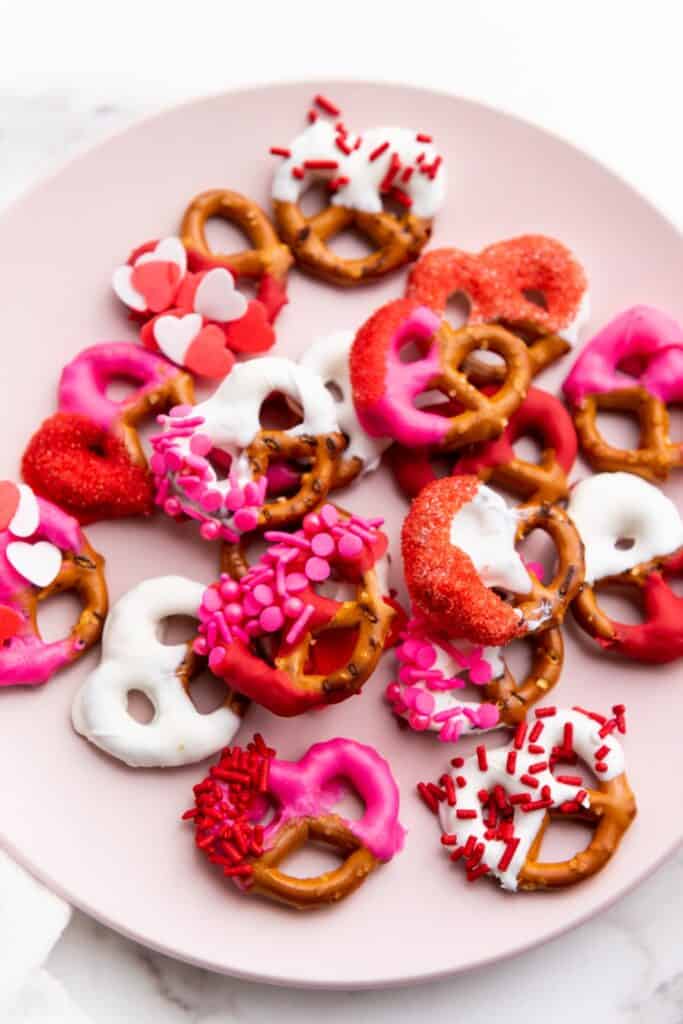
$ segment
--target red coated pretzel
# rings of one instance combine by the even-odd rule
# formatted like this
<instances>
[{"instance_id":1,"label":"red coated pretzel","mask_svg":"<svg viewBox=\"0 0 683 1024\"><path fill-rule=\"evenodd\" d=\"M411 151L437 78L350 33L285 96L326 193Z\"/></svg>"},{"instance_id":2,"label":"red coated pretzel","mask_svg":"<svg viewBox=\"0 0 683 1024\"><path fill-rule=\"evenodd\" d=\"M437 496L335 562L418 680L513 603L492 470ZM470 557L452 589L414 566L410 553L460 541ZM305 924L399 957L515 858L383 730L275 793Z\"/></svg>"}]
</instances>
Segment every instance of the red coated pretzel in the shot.
<instances>
[{"instance_id":1,"label":"red coated pretzel","mask_svg":"<svg viewBox=\"0 0 683 1024\"><path fill-rule=\"evenodd\" d=\"M577 441L572 420L561 402L545 391L531 387L520 407L514 412L501 436L496 439L462 452L452 463L453 475L476 475L484 482L490 481L533 504L558 501L567 497L568 489L567 477L576 459ZM386 458L400 487L409 498L414 497L437 476L430 460L430 448L409 448L396 444L387 453ZM539 462L530 462L517 456L512 446L525 435L540 439L543 449Z\"/></svg>"},{"instance_id":2,"label":"red coated pretzel","mask_svg":"<svg viewBox=\"0 0 683 1024\"><path fill-rule=\"evenodd\" d=\"M477 255L454 249L442 249L429 251L412 267L407 290L408 297L427 305L443 316L449 298L457 292L465 293L470 305L469 323L499 323L524 337L529 344L529 355L533 376L568 351L586 316L587 283L584 271L569 249L556 240L542 235L525 235L489 245ZM476 363L477 372L485 377L500 379L500 368L495 365ZM542 296L543 306L532 300L537 295Z\"/></svg>"},{"instance_id":3,"label":"red coated pretzel","mask_svg":"<svg viewBox=\"0 0 683 1024\"><path fill-rule=\"evenodd\" d=\"M535 630L560 624L569 605L580 589L584 575L583 549L578 533L564 511L557 505L524 506L513 513L517 523L515 540L519 542L534 529L539 529L551 536L557 551L557 564L552 581L545 585L532 573L523 572L528 591L514 593L514 604L508 604L486 584L469 554L457 545L458 532L454 527L455 516L471 502L497 498L475 476L457 476L431 482L414 500L402 529L402 549L407 588L416 611L425 617L434 629L484 645L501 645ZM490 549L490 563L495 570L497 550ZM509 551L502 542L504 556ZM512 514L508 508L506 518Z\"/></svg>"}]
</instances>

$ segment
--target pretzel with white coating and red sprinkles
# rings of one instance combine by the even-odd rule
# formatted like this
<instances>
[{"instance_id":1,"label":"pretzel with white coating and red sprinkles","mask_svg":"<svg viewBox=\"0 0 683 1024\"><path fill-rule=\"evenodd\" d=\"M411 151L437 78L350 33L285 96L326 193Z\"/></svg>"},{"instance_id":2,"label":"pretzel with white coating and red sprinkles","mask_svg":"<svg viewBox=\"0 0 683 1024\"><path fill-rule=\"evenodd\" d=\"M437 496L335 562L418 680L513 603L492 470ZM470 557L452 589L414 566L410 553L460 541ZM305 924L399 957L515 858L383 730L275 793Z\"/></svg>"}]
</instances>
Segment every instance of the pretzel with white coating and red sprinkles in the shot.
<instances>
[{"instance_id":1,"label":"pretzel with white coating and red sprinkles","mask_svg":"<svg viewBox=\"0 0 683 1024\"><path fill-rule=\"evenodd\" d=\"M434 148L430 135L396 127L379 127L357 135L350 133L339 118L339 108L320 95L315 100L318 109L309 114L309 127L287 146L273 146L270 153L283 159L273 181L274 214L281 236L290 247L300 268L337 285L351 286L375 279L416 258L430 237L432 221L444 198L445 182L443 159ZM333 251L328 243L335 236L351 227L364 234L375 247L373 252L360 258L345 258ZM318 181L324 181L331 193L331 203L313 216L305 216L299 201L305 190ZM393 213L382 206L388 198L405 212Z\"/></svg>"},{"instance_id":2,"label":"pretzel with white coating and red sprinkles","mask_svg":"<svg viewBox=\"0 0 683 1024\"><path fill-rule=\"evenodd\" d=\"M578 707L571 710L553 707L537 708L532 720L520 723L509 746L488 750L481 744L472 757L452 759L453 772L442 775L438 783L418 783L418 792L429 809L439 817L442 830L441 841L452 861L463 861L468 882L490 874L508 891L529 891L564 887L581 882L601 870L612 857L636 813L636 802L626 777L623 749L614 734L626 732L624 705L615 705L611 719ZM539 859L543 837L552 818L571 818L588 826L593 832L588 846L565 861L544 862ZM581 760L597 779L593 788L572 768Z\"/></svg>"}]
</instances>

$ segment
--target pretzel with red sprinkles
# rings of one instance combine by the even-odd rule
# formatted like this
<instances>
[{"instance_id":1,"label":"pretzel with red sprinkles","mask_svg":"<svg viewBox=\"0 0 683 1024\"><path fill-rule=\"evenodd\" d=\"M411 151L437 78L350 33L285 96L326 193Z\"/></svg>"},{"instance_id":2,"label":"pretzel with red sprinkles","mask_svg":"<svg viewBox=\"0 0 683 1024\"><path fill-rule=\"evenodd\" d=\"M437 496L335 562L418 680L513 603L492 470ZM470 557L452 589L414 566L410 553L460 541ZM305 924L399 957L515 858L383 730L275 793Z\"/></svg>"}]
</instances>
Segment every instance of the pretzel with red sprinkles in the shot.
<instances>
[{"instance_id":1,"label":"pretzel with red sprinkles","mask_svg":"<svg viewBox=\"0 0 683 1024\"><path fill-rule=\"evenodd\" d=\"M339 738L316 744L298 761L279 760L258 733L245 749L227 748L204 780L194 787L195 805L182 816L194 823L196 847L244 892L261 895L304 911L338 902L356 890L379 864L388 861L402 849L405 832L399 822L399 791L386 761L372 748L348 739ZM316 877L300 878L281 871L281 863L309 841L322 842L339 852L345 858L339 868ZM333 810L342 786L351 788L363 801L366 809L360 819L346 819ZM259 823L269 805L274 806L274 815L266 825Z\"/></svg>"},{"instance_id":2,"label":"pretzel with red sprinkles","mask_svg":"<svg viewBox=\"0 0 683 1024\"><path fill-rule=\"evenodd\" d=\"M432 481L414 500L402 529L402 550L407 587L415 610L436 630L484 645L503 645L518 637L560 624L570 604L579 591L584 577L583 549L578 532L564 511L557 505L524 506L512 511L501 497L472 476L458 476ZM558 553L553 579L547 585L525 566L513 546L536 528L548 533ZM493 588L513 596L513 603L506 602Z\"/></svg>"},{"instance_id":3,"label":"pretzel with red sprinkles","mask_svg":"<svg viewBox=\"0 0 683 1024\"><path fill-rule=\"evenodd\" d=\"M389 586L383 577L387 538L379 529L382 519L367 520L344 514L328 503L303 519L302 528L291 533L270 529L263 534L269 546L259 560L236 580L225 574L206 590L199 613L200 625L195 651L208 656L210 669L237 690L279 715L292 716L322 705L336 703L358 693L374 670L390 637L390 628L396 612L385 598ZM354 596L341 601L327 594L332 583L353 584ZM241 555L236 551L229 565L239 567Z\"/></svg>"},{"instance_id":4,"label":"pretzel with red sprinkles","mask_svg":"<svg viewBox=\"0 0 683 1024\"><path fill-rule=\"evenodd\" d=\"M411 271L406 294L418 302L427 305L440 315L444 314L448 300L456 293L463 293L469 302L468 324L498 323L524 338L528 345L533 376L566 353L575 344L588 316L588 286L584 270L568 248L555 239L541 235L524 235L489 245L477 255L456 249L431 250L420 258ZM504 373L499 361L477 355L471 357L470 368L481 378L499 380Z\"/></svg>"},{"instance_id":5,"label":"pretzel with red sprinkles","mask_svg":"<svg viewBox=\"0 0 683 1024\"><path fill-rule=\"evenodd\" d=\"M615 733L625 733L624 705L615 705L611 719L580 708L566 709L551 707L537 708L532 719L519 724L510 745L490 751L481 744L472 757L452 759L453 772L443 774L437 783L418 783L418 793L431 811L438 816L442 830L441 843L453 862L462 861L468 882L489 875L508 891L529 891L560 888L582 882L602 869L613 856L636 813L636 804L625 773L624 753ZM540 859L543 838L551 820L569 818L584 824L593 832L588 846L565 861L545 862ZM595 773L597 783L590 788L575 768L579 760Z\"/></svg>"},{"instance_id":6,"label":"pretzel with red sprinkles","mask_svg":"<svg viewBox=\"0 0 683 1024\"><path fill-rule=\"evenodd\" d=\"M531 504L550 503L565 499L569 493L568 477L577 456L577 439L572 420L561 402L549 393L536 388L530 388L524 401L512 415L503 433L496 439L463 451L452 463L453 475L476 475L484 482L491 482ZM401 490L410 498L414 497L437 476L430 459L431 450L426 447L409 449L395 443L387 453L387 460ZM515 453L513 446L521 437L536 437L542 443L542 452L537 462L526 461Z\"/></svg>"},{"instance_id":7,"label":"pretzel with red sprinkles","mask_svg":"<svg viewBox=\"0 0 683 1024\"><path fill-rule=\"evenodd\" d=\"M394 127L371 129L358 136L349 132L342 120L329 120L338 117L338 108L324 98L316 97L317 110L311 111L308 128L287 146L272 146L270 152L283 160L273 180L274 215L281 236L290 247L299 266L314 275L337 285L352 286L378 278L417 257L431 235L432 221L443 200L445 181L443 162L428 134ZM375 247L371 254L357 258L343 258L329 246L331 239L347 229L356 229ZM304 213L299 199L313 183L324 181L331 194L330 203L311 217ZM390 212L383 203L390 199L402 212Z\"/></svg>"}]
</instances>

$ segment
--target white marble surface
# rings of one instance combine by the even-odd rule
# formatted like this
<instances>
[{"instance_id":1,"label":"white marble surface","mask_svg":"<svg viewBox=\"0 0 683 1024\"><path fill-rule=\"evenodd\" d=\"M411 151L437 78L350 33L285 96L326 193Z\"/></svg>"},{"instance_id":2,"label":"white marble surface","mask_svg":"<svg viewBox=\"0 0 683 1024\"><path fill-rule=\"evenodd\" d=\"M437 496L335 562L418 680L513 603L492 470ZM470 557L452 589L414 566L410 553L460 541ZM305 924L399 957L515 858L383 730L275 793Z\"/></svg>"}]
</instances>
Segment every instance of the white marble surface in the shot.
<instances>
[{"instance_id":1,"label":"white marble surface","mask_svg":"<svg viewBox=\"0 0 683 1024\"><path fill-rule=\"evenodd\" d=\"M106 19L93 20L99 5L73 0L48 5L27 0L21 5L0 0L0 204L73 153L151 110L183 98L261 80L338 75L411 81L479 98L539 122L593 151L683 224L683 148L679 138L681 5L664 1L578 0L567 6L533 0L502 1L465 7L436 0L420 0L421 19L407 33L399 4L350 0L329 20L321 21L320 6L304 0L286 7L261 4L235 14L228 3L117 2ZM511 1023L598 1021L602 1024L681 1024L683 1020L683 854L679 854L638 889L600 918L555 941L501 965L431 985L396 991L328 994L285 991L208 974L146 951L76 912L26 1000L13 1008L11 1022L80 1020L80 1014L56 1018L63 987L95 1024L124 1021L211 1024L287 1021L418 1021L483 1024L497 1017Z\"/></svg>"}]
</instances>

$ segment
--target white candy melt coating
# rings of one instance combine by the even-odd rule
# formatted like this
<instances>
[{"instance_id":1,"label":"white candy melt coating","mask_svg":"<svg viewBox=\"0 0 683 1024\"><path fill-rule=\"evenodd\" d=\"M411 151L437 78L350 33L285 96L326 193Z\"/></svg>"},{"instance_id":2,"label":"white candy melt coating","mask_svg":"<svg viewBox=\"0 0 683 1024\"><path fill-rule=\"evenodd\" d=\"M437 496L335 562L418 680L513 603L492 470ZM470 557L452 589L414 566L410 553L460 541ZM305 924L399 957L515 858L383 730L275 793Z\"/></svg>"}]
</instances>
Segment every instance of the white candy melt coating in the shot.
<instances>
[{"instance_id":1,"label":"white candy melt coating","mask_svg":"<svg viewBox=\"0 0 683 1024\"><path fill-rule=\"evenodd\" d=\"M532 764L548 759L554 745L562 745L565 722L573 725L573 749L590 769L595 765L595 752L604 745L610 749L604 760L608 767L600 776L600 781L608 781L625 772L625 762L623 749L613 733L600 738L601 725L582 713L559 708L555 715L543 719L544 729L537 743L545 748L544 754L529 754L525 747L517 752L515 775L510 775L506 769L507 756L514 744L487 752L488 767L483 772L479 767L477 755L468 758L463 766L454 771L453 776L463 776L467 785L457 789L457 807L450 807L443 801L439 806L439 819L443 832L456 835L459 845L463 845L471 834L485 847L481 860L506 890L516 891L520 872L545 816L545 808L526 812L515 806L512 820L514 836L521 840L507 869L501 871L497 866L506 848L506 843L498 839L486 840L485 835L484 810L477 796L478 790L485 788L490 791L499 784L509 793L528 790L520 779ZM534 800L547 784L554 809L567 801L575 801L578 787L559 782L547 768L535 774L539 787L531 792ZM477 818L457 819L455 811L466 808L475 810ZM572 767L558 766L558 774L575 774ZM591 805L588 795L582 805L587 808Z\"/></svg>"},{"instance_id":2,"label":"white candy melt coating","mask_svg":"<svg viewBox=\"0 0 683 1024\"><path fill-rule=\"evenodd\" d=\"M153 250L140 254L132 266L127 264L117 267L114 271L112 277L112 287L119 299L128 307L138 312L146 312L147 306L145 297L135 289L132 283L133 267L152 262L171 262L176 264L180 272L181 279L185 276L187 269L187 254L182 242L177 236L168 236L158 242Z\"/></svg>"},{"instance_id":3,"label":"white candy melt coating","mask_svg":"<svg viewBox=\"0 0 683 1024\"><path fill-rule=\"evenodd\" d=\"M587 288L580 301L575 318L565 327L557 331L558 336L562 338L572 347L578 343L582 332L590 318L591 309L590 294Z\"/></svg>"},{"instance_id":4,"label":"white candy melt coating","mask_svg":"<svg viewBox=\"0 0 683 1024\"><path fill-rule=\"evenodd\" d=\"M519 521L516 512L509 507L501 496L486 486L480 484L474 497L457 511L451 520L450 535L451 544L461 549L470 557L477 572L486 586L503 588L517 594L531 593L532 586L531 579L519 554L515 549L515 536Z\"/></svg>"},{"instance_id":5,"label":"white candy melt coating","mask_svg":"<svg viewBox=\"0 0 683 1024\"><path fill-rule=\"evenodd\" d=\"M10 533L15 537L26 538L31 536L37 530L40 520L40 511L36 497L31 487L25 484L18 484L19 498L17 508L8 527Z\"/></svg>"},{"instance_id":6,"label":"white candy melt coating","mask_svg":"<svg viewBox=\"0 0 683 1024\"><path fill-rule=\"evenodd\" d=\"M305 352L300 360L300 364L315 372L323 381L326 386L334 383L338 390L340 397L331 392L335 405L337 421L341 431L347 435L349 442L344 454L345 458L357 457L363 461L363 474L373 470L379 465L382 452L391 444L391 438L373 438L367 435L358 421L354 406L350 379L349 354L355 335L354 330L343 330L324 337L313 343Z\"/></svg>"},{"instance_id":7,"label":"white candy melt coating","mask_svg":"<svg viewBox=\"0 0 683 1024\"><path fill-rule=\"evenodd\" d=\"M272 191L273 199L286 202L297 202L304 191L317 181L343 176L349 178L349 183L339 188L330 200L332 204L370 213L380 213L383 207L380 186L390 165L393 153L398 154L402 167L411 166L417 167L406 183L398 173L393 183L412 198L411 212L421 218L433 218L444 201L446 178L443 162L433 177L420 173L417 158L424 152L423 164L432 164L439 154L433 144L418 142L416 131L393 126L373 128L362 134L360 148L352 149L359 136L346 135L345 142L352 151L348 156L335 144L337 134L332 123L319 118L289 144L290 156L282 161L274 177ZM303 164L309 160L329 160L337 162L337 168L327 170L305 169ZM372 162L368 157L385 141L389 142L387 149ZM304 169L303 178L297 178L291 172L296 168Z\"/></svg>"},{"instance_id":8,"label":"white candy melt coating","mask_svg":"<svg viewBox=\"0 0 683 1024\"><path fill-rule=\"evenodd\" d=\"M628 571L636 565L673 552L683 544L683 521L674 503L657 488L637 475L623 472L597 474L582 481L571 490L568 513L577 528L585 547L585 578L588 583ZM615 547L616 542L628 538L634 541L633 547L623 549Z\"/></svg>"},{"instance_id":9,"label":"white candy melt coating","mask_svg":"<svg viewBox=\"0 0 683 1024\"><path fill-rule=\"evenodd\" d=\"M75 730L102 750L133 767L167 767L194 763L214 753L230 742L240 725L241 718L224 705L209 714L199 714L179 680L177 672L187 654L187 644L166 645L159 640L162 621L172 615L196 615L205 589L203 584L178 576L167 576L144 581L120 598L109 613L103 633L101 662L76 695L72 709L72 720ZM137 689L145 694L156 710L153 720L147 724L138 723L127 711L128 693Z\"/></svg>"}]
</instances>

